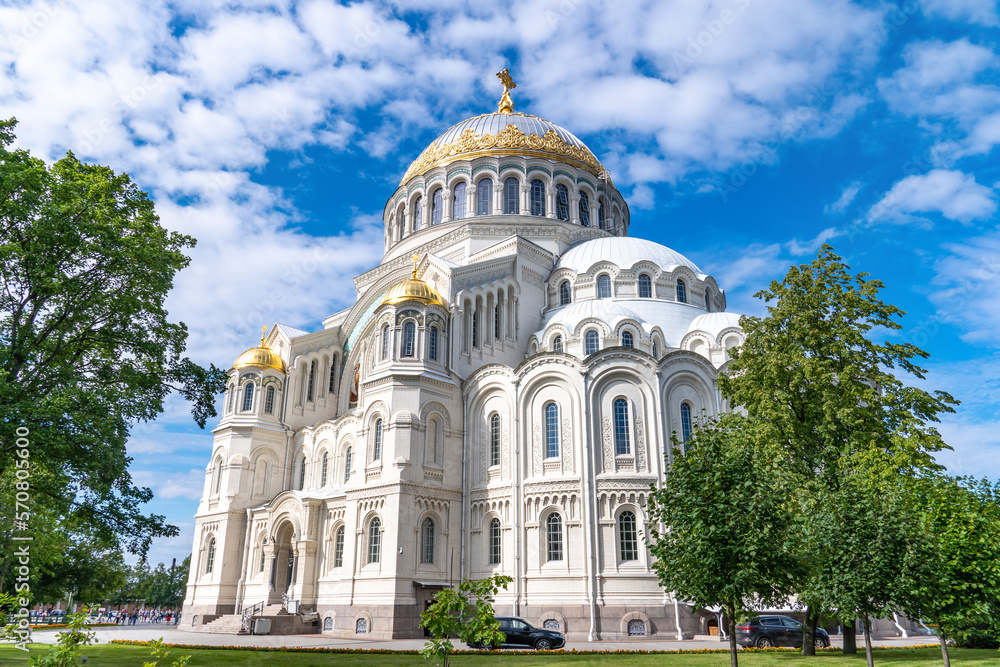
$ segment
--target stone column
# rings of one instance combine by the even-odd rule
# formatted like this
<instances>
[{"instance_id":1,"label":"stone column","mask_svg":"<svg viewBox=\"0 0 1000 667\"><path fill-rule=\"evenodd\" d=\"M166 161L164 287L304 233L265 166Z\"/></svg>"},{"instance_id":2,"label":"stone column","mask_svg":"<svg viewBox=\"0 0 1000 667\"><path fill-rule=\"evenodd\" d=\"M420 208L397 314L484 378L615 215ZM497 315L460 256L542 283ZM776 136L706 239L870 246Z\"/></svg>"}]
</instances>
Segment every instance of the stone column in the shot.
<instances>
[{"instance_id":1,"label":"stone column","mask_svg":"<svg viewBox=\"0 0 1000 667\"><path fill-rule=\"evenodd\" d=\"M466 217L473 217L478 214L477 207L478 200L477 199L477 186L470 184L467 188L466 192L467 196L466 211Z\"/></svg>"},{"instance_id":2,"label":"stone column","mask_svg":"<svg viewBox=\"0 0 1000 667\"><path fill-rule=\"evenodd\" d=\"M449 222L454 218L454 203L451 189L447 187L443 189L442 196L442 203L443 207L441 224Z\"/></svg>"},{"instance_id":3,"label":"stone column","mask_svg":"<svg viewBox=\"0 0 1000 667\"><path fill-rule=\"evenodd\" d=\"M551 184L546 187L546 213L545 217L551 219L556 219L556 193L554 184Z\"/></svg>"}]
</instances>

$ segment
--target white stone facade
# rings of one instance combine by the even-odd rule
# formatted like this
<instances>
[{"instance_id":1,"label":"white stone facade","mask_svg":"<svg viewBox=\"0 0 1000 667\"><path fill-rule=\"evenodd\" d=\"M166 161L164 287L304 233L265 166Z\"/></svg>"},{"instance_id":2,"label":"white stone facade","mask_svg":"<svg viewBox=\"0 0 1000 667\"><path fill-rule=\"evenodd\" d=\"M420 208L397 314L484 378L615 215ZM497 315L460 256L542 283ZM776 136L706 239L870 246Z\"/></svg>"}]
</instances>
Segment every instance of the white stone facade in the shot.
<instances>
[{"instance_id":1,"label":"white stone facade","mask_svg":"<svg viewBox=\"0 0 1000 667\"><path fill-rule=\"evenodd\" d=\"M529 148L477 150L411 171L385 206L386 252L381 265L355 279L357 302L310 333L275 324L257 352L281 360L234 367L200 503L184 615L187 626L261 602L280 603L283 593L319 615L321 631L342 636L419 637L418 616L439 587L499 571L515 579L497 601L497 610L565 631L570 639L620 639L636 633L670 640L697 630L692 611L659 587L645 543L646 497L664 475L673 436L680 442L693 419L724 409L713 379L743 335L719 285L685 257L656 243L628 238L629 207L607 178L580 159L574 136L557 127L571 157ZM489 114L485 118L498 128L519 115ZM544 132L552 124L535 118L523 131ZM458 125L441 137L463 136ZM419 296L421 284L435 297Z\"/></svg>"}]
</instances>

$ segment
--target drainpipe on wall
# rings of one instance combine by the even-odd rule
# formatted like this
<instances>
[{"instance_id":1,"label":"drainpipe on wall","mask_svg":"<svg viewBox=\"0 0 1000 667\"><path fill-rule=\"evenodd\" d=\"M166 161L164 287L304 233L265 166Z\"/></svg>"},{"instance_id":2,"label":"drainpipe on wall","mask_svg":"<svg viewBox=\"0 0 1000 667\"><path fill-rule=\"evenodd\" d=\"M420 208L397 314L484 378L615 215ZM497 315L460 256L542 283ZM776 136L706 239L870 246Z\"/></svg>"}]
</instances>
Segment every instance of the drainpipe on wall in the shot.
<instances>
[{"instance_id":1,"label":"drainpipe on wall","mask_svg":"<svg viewBox=\"0 0 1000 667\"><path fill-rule=\"evenodd\" d=\"M584 455L583 460L583 471L584 509L590 516L585 516L583 522L588 550L588 556L585 560L585 565L589 571L587 573L587 581L590 622L588 641L595 642L596 630L596 597L597 593L596 576L596 542L593 527L597 513L596 508L596 494L591 492L591 481L594 475L591 471L592 452L589 422L589 408L588 381L589 371L585 370L583 374L583 400L582 415L584 427L583 432Z\"/></svg>"},{"instance_id":2,"label":"drainpipe on wall","mask_svg":"<svg viewBox=\"0 0 1000 667\"><path fill-rule=\"evenodd\" d=\"M514 463L513 467L514 477L514 542L515 590L514 615L520 615L520 606L522 594L521 563L521 532L522 528L521 513L520 479L521 473L519 413L520 415L519 390L520 379L515 379L514 386Z\"/></svg>"},{"instance_id":3,"label":"drainpipe on wall","mask_svg":"<svg viewBox=\"0 0 1000 667\"><path fill-rule=\"evenodd\" d=\"M462 445L462 479L461 512L460 551L460 579L465 578L466 574L466 537L467 523L466 518L468 502L467 460L468 442L468 426L469 422L467 394L463 386L463 422Z\"/></svg>"}]
</instances>

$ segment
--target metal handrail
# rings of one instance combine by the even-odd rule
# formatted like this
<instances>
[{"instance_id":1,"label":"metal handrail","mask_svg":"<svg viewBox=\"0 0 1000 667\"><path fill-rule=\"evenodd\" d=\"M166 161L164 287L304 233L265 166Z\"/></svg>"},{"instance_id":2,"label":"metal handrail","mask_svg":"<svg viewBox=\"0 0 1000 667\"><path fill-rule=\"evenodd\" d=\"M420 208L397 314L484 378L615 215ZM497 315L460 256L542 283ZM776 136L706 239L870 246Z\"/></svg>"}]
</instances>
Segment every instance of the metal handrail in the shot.
<instances>
[{"instance_id":1,"label":"metal handrail","mask_svg":"<svg viewBox=\"0 0 1000 667\"><path fill-rule=\"evenodd\" d=\"M241 616L241 632L251 633L252 628L251 626L253 617L263 611L265 605L263 601L254 604L252 607L242 609Z\"/></svg>"}]
</instances>

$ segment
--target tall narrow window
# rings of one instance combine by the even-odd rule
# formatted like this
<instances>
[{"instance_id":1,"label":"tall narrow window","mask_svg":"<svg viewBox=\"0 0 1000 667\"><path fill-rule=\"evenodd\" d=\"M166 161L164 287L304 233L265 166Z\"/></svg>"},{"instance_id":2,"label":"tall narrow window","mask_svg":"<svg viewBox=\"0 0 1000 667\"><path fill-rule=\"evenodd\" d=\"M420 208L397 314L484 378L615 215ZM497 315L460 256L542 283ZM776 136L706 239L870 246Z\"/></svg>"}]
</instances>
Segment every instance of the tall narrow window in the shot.
<instances>
[{"instance_id":1,"label":"tall narrow window","mask_svg":"<svg viewBox=\"0 0 1000 667\"><path fill-rule=\"evenodd\" d=\"M490 419L490 466L496 466L500 465L500 433L501 421L498 414L493 414Z\"/></svg>"},{"instance_id":2,"label":"tall narrow window","mask_svg":"<svg viewBox=\"0 0 1000 667\"><path fill-rule=\"evenodd\" d=\"M253 382L248 382L244 388L244 394L242 410L245 412L252 410L253 402L254 386Z\"/></svg>"},{"instance_id":3,"label":"tall narrow window","mask_svg":"<svg viewBox=\"0 0 1000 667\"><path fill-rule=\"evenodd\" d=\"M598 200L598 225L600 229L606 229L605 209L603 197Z\"/></svg>"},{"instance_id":4,"label":"tall narrow window","mask_svg":"<svg viewBox=\"0 0 1000 667\"><path fill-rule=\"evenodd\" d=\"M629 348L634 348L634 341L632 333L628 331L623 331L621 337L622 346Z\"/></svg>"},{"instance_id":5,"label":"tall narrow window","mask_svg":"<svg viewBox=\"0 0 1000 667\"><path fill-rule=\"evenodd\" d=\"M504 191L503 210L504 214L520 214L519 187L519 182L517 178L511 177L504 180Z\"/></svg>"},{"instance_id":6,"label":"tall narrow window","mask_svg":"<svg viewBox=\"0 0 1000 667\"><path fill-rule=\"evenodd\" d=\"M403 357L413 357L415 354L415 323L412 321L408 321L404 324L403 333L403 337L401 355Z\"/></svg>"},{"instance_id":7,"label":"tall narrow window","mask_svg":"<svg viewBox=\"0 0 1000 667\"><path fill-rule=\"evenodd\" d=\"M556 335L553 340L553 352L564 352L564 348L563 337L560 335Z\"/></svg>"},{"instance_id":8,"label":"tall narrow window","mask_svg":"<svg viewBox=\"0 0 1000 667\"><path fill-rule=\"evenodd\" d=\"M438 344L439 331L437 326L433 325L429 328L428 357L431 361L438 361Z\"/></svg>"},{"instance_id":9,"label":"tall narrow window","mask_svg":"<svg viewBox=\"0 0 1000 667\"><path fill-rule=\"evenodd\" d=\"M232 413L234 409L235 405L236 385L229 385L228 392L229 392L227 413Z\"/></svg>"},{"instance_id":10,"label":"tall narrow window","mask_svg":"<svg viewBox=\"0 0 1000 667\"><path fill-rule=\"evenodd\" d=\"M419 230L422 222L422 199L419 195L414 201L413 208L413 219L412 226L414 231Z\"/></svg>"},{"instance_id":11,"label":"tall narrow window","mask_svg":"<svg viewBox=\"0 0 1000 667\"><path fill-rule=\"evenodd\" d=\"M490 215L492 211L493 187L492 180L488 178L484 178L479 181L477 188L477 215Z\"/></svg>"},{"instance_id":12,"label":"tall narrow window","mask_svg":"<svg viewBox=\"0 0 1000 667\"><path fill-rule=\"evenodd\" d=\"M533 179L530 184L530 211L532 216L544 216L546 212L545 209L545 184L539 179Z\"/></svg>"},{"instance_id":13,"label":"tall narrow window","mask_svg":"<svg viewBox=\"0 0 1000 667\"><path fill-rule=\"evenodd\" d=\"M329 377L328 382L328 392L332 394L335 393L336 381L336 367L337 359L336 354L331 361Z\"/></svg>"},{"instance_id":14,"label":"tall narrow window","mask_svg":"<svg viewBox=\"0 0 1000 667\"><path fill-rule=\"evenodd\" d=\"M579 217L581 225L586 226L590 226L590 216L589 199L586 192L580 191L579 212Z\"/></svg>"},{"instance_id":15,"label":"tall narrow window","mask_svg":"<svg viewBox=\"0 0 1000 667\"><path fill-rule=\"evenodd\" d=\"M502 313L502 304L498 301L495 306L494 311L494 340L499 341L502 336L502 327L501 325L502 321L501 317Z\"/></svg>"},{"instance_id":16,"label":"tall narrow window","mask_svg":"<svg viewBox=\"0 0 1000 667\"><path fill-rule=\"evenodd\" d=\"M213 468L214 482L213 486L215 495L220 494L222 479L222 471L223 462L221 457L217 457Z\"/></svg>"},{"instance_id":17,"label":"tall narrow window","mask_svg":"<svg viewBox=\"0 0 1000 667\"><path fill-rule=\"evenodd\" d=\"M687 303L686 285L684 281L678 278L676 286L676 300L681 303Z\"/></svg>"},{"instance_id":18,"label":"tall narrow window","mask_svg":"<svg viewBox=\"0 0 1000 667\"><path fill-rule=\"evenodd\" d=\"M324 452L322 458L321 481L321 487L326 487L328 479L328 474L329 456L328 452Z\"/></svg>"},{"instance_id":19,"label":"tall narrow window","mask_svg":"<svg viewBox=\"0 0 1000 667\"><path fill-rule=\"evenodd\" d=\"M216 541L214 537L209 539L206 558L206 564L205 573L212 573L214 568L214 564L216 548Z\"/></svg>"},{"instance_id":20,"label":"tall narrow window","mask_svg":"<svg viewBox=\"0 0 1000 667\"><path fill-rule=\"evenodd\" d=\"M314 398L315 377L316 371L317 363L315 360L311 362L307 383L307 401L313 402Z\"/></svg>"},{"instance_id":21,"label":"tall narrow window","mask_svg":"<svg viewBox=\"0 0 1000 667\"><path fill-rule=\"evenodd\" d=\"M652 354L655 358L659 359L659 348L658 343L655 339L652 344Z\"/></svg>"},{"instance_id":22,"label":"tall narrow window","mask_svg":"<svg viewBox=\"0 0 1000 667\"><path fill-rule=\"evenodd\" d=\"M435 190L432 199L431 224L434 225L441 223L443 212L443 190L439 188Z\"/></svg>"},{"instance_id":23,"label":"tall narrow window","mask_svg":"<svg viewBox=\"0 0 1000 667\"><path fill-rule=\"evenodd\" d=\"M301 459L299 467L299 471L298 490L304 490L305 479L306 471L306 457L303 455Z\"/></svg>"},{"instance_id":24,"label":"tall narrow window","mask_svg":"<svg viewBox=\"0 0 1000 667\"><path fill-rule=\"evenodd\" d=\"M612 293L610 276L606 274L601 274L597 279L597 299L604 299L611 298Z\"/></svg>"},{"instance_id":25,"label":"tall narrow window","mask_svg":"<svg viewBox=\"0 0 1000 667\"><path fill-rule=\"evenodd\" d=\"M398 232L397 241L402 239L405 234L405 215L404 210L401 206L397 214L397 222Z\"/></svg>"},{"instance_id":26,"label":"tall narrow window","mask_svg":"<svg viewBox=\"0 0 1000 667\"><path fill-rule=\"evenodd\" d=\"M585 354L588 355L596 353L599 349L599 334L597 330L591 329L586 332L585 337Z\"/></svg>"},{"instance_id":27,"label":"tall narrow window","mask_svg":"<svg viewBox=\"0 0 1000 667\"><path fill-rule=\"evenodd\" d=\"M378 563L380 559L381 525L380 519L376 517L371 520L368 533L368 563Z\"/></svg>"},{"instance_id":28,"label":"tall narrow window","mask_svg":"<svg viewBox=\"0 0 1000 667\"><path fill-rule=\"evenodd\" d=\"M546 521L547 549L547 561L559 561L563 560L563 545L562 526L561 515L554 513L549 515Z\"/></svg>"},{"instance_id":29,"label":"tall narrow window","mask_svg":"<svg viewBox=\"0 0 1000 667\"><path fill-rule=\"evenodd\" d=\"M430 564L434 562L434 522L429 518L425 518L422 523L421 528L421 540L420 563Z\"/></svg>"},{"instance_id":30,"label":"tall narrow window","mask_svg":"<svg viewBox=\"0 0 1000 667\"><path fill-rule=\"evenodd\" d=\"M480 312L478 308L473 311L472 318L472 344L473 348L478 349L479 347L479 324Z\"/></svg>"},{"instance_id":31,"label":"tall narrow window","mask_svg":"<svg viewBox=\"0 0 1000 667\"><path fill-rule=\"evenodd\" d=\"M373 460L380 460L382 455L382 447L383 425L382 419L377 419L374 425L373 448Z\"/></svg>"},{"instance_id":32,"label":"tall narrow window","mask_svg":"<svg viewBox=\"0 0 1000 667\"><path fill-rule=\"evenodd\" d=\"M559 457L559 409L557 403L551 402L545 406L545 410L546 458Z\"/></svg>"},{"instance_id":33,"label":"tall narrow window","mask_svg":"<svg viewBox=\"0 0 1000 667\"><path fill-rule=\"evenodd\" d=\"M388 324L382 326L381 337L381 356L382 360L386 360L389 358L390 342L390 328Z\"/></svg>"},{"instance_id":34,"label":"tall narrow window","mask_svg":"<svg viewBox=\"0 0 1000 667\"><path fill-rule=\"evenodd\" d=\"M501 561L501 526L498 518L493 518L490 523L489 542L489 564L499 564Z\"/></svg>"},{"instance_id":35,"label":"tall narrow window","mask_svg":"<svg viewBox=\"0 0 1000 667\"><path fill-rule=\"evenodd\" d=\"M559 183L556 187L556 197L557 219L564 221L569 221L569 198L567 186Z\"/></svg>"},{"instance_id":36,"label":"tall narrow window","mask_svg":"<svg viewBox=\"0 0 1000 667\"><path fill-rule=\"evenodd\" d=\"M681 403L681 418L682 440L685 444L690 440L692 433L692 421L690 404L686 403Z\"/></svg>"},{"instance_id":37,"label":"tall narrow window","mask_svg":"<svg viewBox=\"0 0 1000 667\"><path fill-rule=\"evenodd\" d=\"M571 292L571 285L569 280L563 280L559 286L559 290L560 306L570 305L572 299Z\"/></svg>"},{"instance_id":38,"label":"tall narrow window","mask_svg":"<svg viewBox=\"0 0 1000 667\"><path fill-rule=\"evenodd\" d=\"M711 294L710 290L706 290L704 300L705 306L705 310L709 312L712 310L711 305Z\"/></svg>"},{"instance_id":39,"label":"tall narrow window","mask_svg":"<svg viewBox=\"0 0 1000 667\"><path fill-rule=\"evenodd\" d=\"M636 518L634 513L630 511L625 511L618 517L620 561L633 561L638 560L638 550L637 527Z\"/></svg>"},{"instance_id":40,"label":"tall narrow window","mask_svg":"<svg viewBox=\"0 0 1000 667\"><path fill-rule=\"evenodd\" d=\"M334 560L333 567L338 568L343 567L343 560L345 536L345 526L341 525L338 529L335 537Z\"/></svg>"},{"instance_id":41,"label":"tall narrow window","mask_svg":"<svg viewBox=\"0 0 1000 667\"><path fill-rule=\"evenodd\" d=\"M467 184L464 182L460 182L455 185L453 200L453 219L456 220L461 219L466 217Z\"/></svg>"},{"instance_id":42,"label":"tall narrow window","mask_svg":"<svg viewBox=\"0 0 1000 667\"><path fill-rule=\"evenodd\" d=\"M652 298L652 288L651 279L648 274L640 274L638 281L639 297L642 298Z\"/></svg>"},{"instance_id":43,"label":"tall narrow window","mask_svg":"<svg viewBox=\"0 0 1000 667\"><path fill-rule=\"evenodd\" d=\"M265 568L266 558L266 554L264 549L266 540L266 537L264 542L262 542L259 547L260 553L260 557L259 561L258 572L263 572Z\"/></svg>"},{"instance_id":44,"label":"tall narrow window","mask_svg":"<svg viewBox=\"0 0 1000 667\"><path fill-rule=\"evenodd\" d=\"M274 409L275 391L275 387L272 385L266 389L265 395L264 412L267 414L273 414Z\"/></svg>"},{"instance_id":45,"label":"tall narrow window","mask_svg":"<svg viewBox=\"0 0 1000 667\"><path fill-rule=\"evenodd\" d=\"M344 483L348 482L351 476L352 458L352 447L347 447L345 454Z\"/></svg>"},{"instance_id":46,"label":"tall narrow window","mask_svg":"<svg viewBox=\"0 0 1000 667\"><path fill-rule=\"evenodd\" d=\"M615 451L616 455L629 455L631 452L629 428L629 416L628 403L625 398L616 398L613 403L613 413L614 431Z\"/></svg>"}]
</instances>

